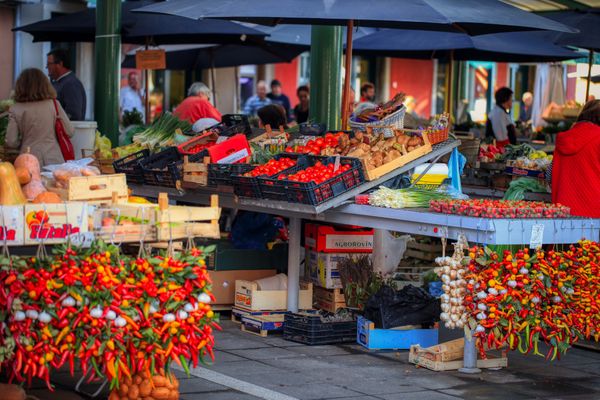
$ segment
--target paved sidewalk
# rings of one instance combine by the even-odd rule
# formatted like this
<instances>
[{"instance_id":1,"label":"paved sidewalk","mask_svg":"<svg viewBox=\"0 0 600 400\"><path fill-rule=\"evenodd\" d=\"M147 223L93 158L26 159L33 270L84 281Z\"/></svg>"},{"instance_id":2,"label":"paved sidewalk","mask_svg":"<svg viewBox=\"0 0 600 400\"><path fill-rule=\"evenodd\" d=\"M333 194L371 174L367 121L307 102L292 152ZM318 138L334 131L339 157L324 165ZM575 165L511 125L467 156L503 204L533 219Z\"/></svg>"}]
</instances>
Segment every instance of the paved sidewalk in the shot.
<instances>
[{"instance_id":1,"label":"paved sidewalk","mask_svg":"<svg viewBox=\"0 0 600 400\"><path fill-rule=\"evenodd\" d=\"M315 346L306 346L283 340L279 334L263 338L241 332L238 325L225 319L222 323L224 331L216 334L216 360L214 365L195 369L189 378L179 371L181 400L247 400L256 399L273 400L316 399L363 400L451 400L461 399L478 400L508 399L589 400L600 400L600 353L572 348L562 360L549 363L540 357L524 356L518 353L509 353L509 368L497 371L486 371L477 375L466 375L456 372L434 372L408 364L408 352L369 352L356 344ZM62 373L55 381L60 392L49 393L39 386L29 393L41 399L78 399L82 398L67 390L74 387L75 380Z\"/></svg>"}]
</instances>

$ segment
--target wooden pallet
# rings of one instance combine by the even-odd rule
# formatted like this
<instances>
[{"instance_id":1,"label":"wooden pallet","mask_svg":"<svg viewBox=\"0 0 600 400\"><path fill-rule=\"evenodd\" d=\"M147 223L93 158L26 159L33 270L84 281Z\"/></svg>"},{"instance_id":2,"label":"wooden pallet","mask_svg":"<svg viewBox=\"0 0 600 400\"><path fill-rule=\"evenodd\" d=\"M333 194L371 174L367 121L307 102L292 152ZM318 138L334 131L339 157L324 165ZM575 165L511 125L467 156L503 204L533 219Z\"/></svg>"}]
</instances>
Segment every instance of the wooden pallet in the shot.
<instances>
[{"instance_id":1,"label":"wooden pallet","mask_svg":"<svg viewBox=\"0 0 600 400\"><path fill-rule=\"evenodd\" d=\"M362 158L360 159L363 164L363 170L365 173L365 179L369 181L375 180L395 170L396 169L405 165L412 161L425 155L432 151L432 147L429 141L426 133L423 133L424 145L410 152L406 151L405 147L402 146L403 151L402 152L403 155L397 158L392 161L374 169L367 169L366 159Z\"/></svg>"},{"instance_id":2,"label":"wooden pallet","mask_svg":"<svg viewBox=\"0 0 600 400\"><path fill-rule=\"evenodd\" d=\"M421 367L436 371L440 371L457 370L463 367L464 363L463 359L464 345L464 339L462 338L426 348L423 348L418 345L411 346L409 354L409 362ZM477 367L487 369L494 368L504 368L508 366L507 355L507 350L503 349L498 351L493 351L487 350L486 359L477 359Z\"/></svg>"},{"instance_id":3,"label":"wooden pallet","mask_svg":"<svg viewBox=\"0 0 600 400\"><path fill-rule=\"evenodd\" d=\"M193 163L188 161L188 156L184 156L183 173L183 186L193 188L193 187L206 186L208 183L208 165L210 162L210 157L205 157L202 163Z\"/></svg>"},{"instance_id":4,"label":"wooden pallet","mask_svg":"<svg viewBox=\"0 0 600 400\"><path fill-rule=\"evenodd\" d=\"M160 192L158 200L159 207L157 213L156 219L157 229L157 241L165 241L190 238L188 237L220 238L219 220L221 213L219 206L218 195L211 195L211 203L210 207L202 207L172 206L168 204L168 195Z\"/></svg>"},{"instance_id":5,"label":"wooden pallet","mask_svg":"<svg viewBox=\"0 0 600 400\"><path fill-rule=\"evenodd\" d=\"M241 320L241 330L245 332L263 337L267 337L269 332L279 332L283 331L283 327L285 315L284 313L280 314L276 314L256 316L244 316Z\"/></svg>"}]
</instances>

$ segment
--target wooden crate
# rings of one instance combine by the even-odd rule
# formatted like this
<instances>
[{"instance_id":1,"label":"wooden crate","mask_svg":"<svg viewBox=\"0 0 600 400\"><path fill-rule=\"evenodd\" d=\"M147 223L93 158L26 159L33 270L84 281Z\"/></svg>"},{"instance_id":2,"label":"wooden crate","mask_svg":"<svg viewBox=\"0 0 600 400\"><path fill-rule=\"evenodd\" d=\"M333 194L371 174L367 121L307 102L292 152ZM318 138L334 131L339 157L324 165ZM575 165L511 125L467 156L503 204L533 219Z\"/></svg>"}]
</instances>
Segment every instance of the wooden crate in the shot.
<instances>
[{"instance_id":1,"label":"wooden crate","mask_svg":"<svg viewBox=\"0 0 600 400\"><path fill-rule=\"evenodd\" d=\"M166 241L178 239L185 239L189 237L220 238L219 220L221 213L217 195L211 195L211 207L172 206L168 204L168 197L166 193L159 193L159 206L156 217L157 231L157 241Z\"/></svg>"},{"instance_id":2,"label":"wooden crate","mask_svg":"<svg viewBox=\"0 0 600 400\"><path fill-rule=\"evenodd\" d=\"M236 287L234 303L236 307L252 311L265 310L287 310L287 290L258 290L258 283L242 280L236 280L235 289ZM312 283L302 283L300 288L298 306L299 309L312 309L312 301L313 287Z\"/></svg>"},{"instance_id":3,"label":"wooden crate","mask_svg":"<svg viewBox=\"0 0 600 400\"><path fill-rule=\"evenodd\" d=\"M316 308L333 313L335 313L338 309L342 308L346 308L346 305L343 290L341 289L326 289L318 286L314 286L313 302Z\"/></svg>"},{"instance_id":4,"label":"wooden crate","mask_svg":"<svg viewBox=\"0 0 600 400\"><path fill-rule=\"evenodd\" d=\"M260 316L264 316L276 314L284 315L288 312L284 310L268 311L251 311L241 308L235 306L231 308L231 320L236 323L241 323L243 317L249 316L253 317Z\"/></svg>"},{"instance_id":5,"label":"wooden crate","mask_svg":"<svg viewBox=\"0 0 600 400\"><path fill-rule=\"evenodd\" d=\"M456 370L462 368L464 363L463 359L464 347L464 338L461 338L426 348L417 345L411 346L409 356L409 362L434 371L441 371ZM491 352L487 349L487 359L477 359L477 368L500 368L508 366L507 357L507 349Z\"/></svg>"},{"instance_id":6,"label":"wooden crate","mask_svg":"<svg viewBox=\"0 0 600 400\"><path fill-rule=\"evenodd\" d=\"M152 242L157 240L156 218L156 204L137 204L133 203L121 204L116 204L96 209L93 217L94 227L93 231L96 237L101 238L106 241L114 243L136 243L141 241L148 242ZM103 219L110 217L116 219L123 218L131 220L134 224L107 226L102 226Z\"/></svg>"},{"instance_id":7,"label":"wooden crate","mask_svg":"<svg viewBox=\"0 0 600 400\"><path fill-rule=\"evenodd\" d=\"M208 183L208 165L210 162L210 157L205 157L202 163L197 163L189 162L188 156L184 156L183 173L183 179L182 177L184 187L189 187L206 186Z\"/></svg>"},{"instance_id":8,"label":"wooden crate","mask_svg":"<svg viewBox=\"0 0 600 400\"><path fill-rule=\"evenodd\" d=\"M375 180L404 165L431 152L432 151L432 147L429 141L426 133L423 133L424 145L408 153L403 145L402 156L397 158L391 162L385 164L375 169L367 169L367 165L365 159L361 159L363 165L363 169L365 173L365 179L369 181Z\"/></svg>"},{"instance_id":9,"label":"wooden crate","mask_svg":"<svg viewBox=\"0 0 600 400\"><path fill-rule=\"evenodd\" d=\"M125 175L123 174L115 174L111 175L88 176L72 177L69 179L68 188L64 189L60 188L48 188L48 190L58 194L64 201L84 201L89 204L98 205L102 205L118 203L127 203L129 193Z\"/></svg>"}]
</instances>

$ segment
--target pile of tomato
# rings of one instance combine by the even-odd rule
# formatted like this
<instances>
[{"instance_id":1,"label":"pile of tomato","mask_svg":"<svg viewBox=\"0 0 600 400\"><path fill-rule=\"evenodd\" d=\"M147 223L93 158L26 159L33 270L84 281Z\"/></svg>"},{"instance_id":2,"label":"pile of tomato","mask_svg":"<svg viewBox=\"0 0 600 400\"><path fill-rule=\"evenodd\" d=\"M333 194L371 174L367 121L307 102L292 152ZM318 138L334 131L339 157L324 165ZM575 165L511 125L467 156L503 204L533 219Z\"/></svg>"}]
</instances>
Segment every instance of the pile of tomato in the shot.
<instances>
[{"instance_id":1,"label":"pile of tomato","mask_svg":"<svg viewBox=\"0 0 600 400\"><path fill-rule=\"evenodd\" d=\"M296 165L296 161L288 157L283 157L277 160L271 158L267 163L258 166L252 170L243 175L249 177L268 176L272 176Z\"/></svg>"},{"instance_id":2,"label":"pile of tomato","mask_svg":"<svg viewBox=\"0 0 600 400\"><path fill-rule=\"evenodd\" d=\"M310 140L303 146L286 147L285 152L290 153L298 153L305 154L320 155L323 150L327 148L333 148L337 147L339 143L339 139L345 132L341 132L333 133L329 132L323 137L319 137L313 140Z\"/></svg>"},{"instance_id":3,"label":"pile of tomato","mask_svg":"<svg viewBox=\"0 0 600 400\"><path fill-rule=\"evenodd\" d=\"M214 142L210 142L208 143L200 144L196 144L184 150L186 154L196 154L202 151L215 144Z\"/></svg>"},{"instance_id":4,"label":"pile of tomato","mask_svg":"<svg viewBox=\"0 0 600 400\"><path fill-rule=\"evenodd\" d=\"M339 166L336 171L334 163L324 164L320 161L317 161L314 166L309 167L296 173L288 175L284 174L279 175L277 179L280 180L287 180L297 182L313 182L317 184L320 184L332 178L340 175L347 171L352 167L348 164Z\"/></svg>"}]
</instances>

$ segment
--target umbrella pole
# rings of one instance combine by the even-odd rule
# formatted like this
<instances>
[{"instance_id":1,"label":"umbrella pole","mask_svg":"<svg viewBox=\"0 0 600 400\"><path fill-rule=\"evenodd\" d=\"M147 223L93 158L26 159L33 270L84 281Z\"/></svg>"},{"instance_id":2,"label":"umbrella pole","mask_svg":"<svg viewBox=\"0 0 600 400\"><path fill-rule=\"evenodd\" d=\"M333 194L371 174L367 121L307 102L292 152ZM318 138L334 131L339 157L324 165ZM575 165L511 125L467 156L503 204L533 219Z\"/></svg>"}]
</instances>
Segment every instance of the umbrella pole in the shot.
<instances>
[{"instance_id":1,"label":"umbrella pole","mask_svg":"<svg viewBox=\"0 0 600 400\"><path fill-rule=\"evenodd\" d=\"M584 104L587 103L589 96L591 81L592 65L593 67L594 51L590 50L589 54L588 67L588 72L586 90L585 99Z\"/></svg>"},{"instance_id":2,"label":"umbrella pole","mask_svg":"<svg viewBox=\"0 0 600 400\"><path fill-rule=\"evenodd\" d=\"M146 125L150 124L150 109L149 94L150 96L149 89L149 71L148 69L144 69L143 74L144 72L144 77L145 99L144 97L145 105L144 103L145 111L145 121ZM146 37L145 51L146 50L148 50L149 46L149 37Z\"/></svg>"},{"instance_id":3,"label":"umbrella pole","mask_svg":"<svg viewBox=\"0 0 600 400\"><path fill-rule=\"evenodd\" d=\"M342 118L342 123L341 125L343 130L347 129L349 117L349 111L348 106L350 93L350 85L352 65L352 50L353 20L349 20L347 23L347 38L346 43L345 66L345 75L343 91L342 96L342 108L341 112Z\"/></svg>"}]
</instances>

